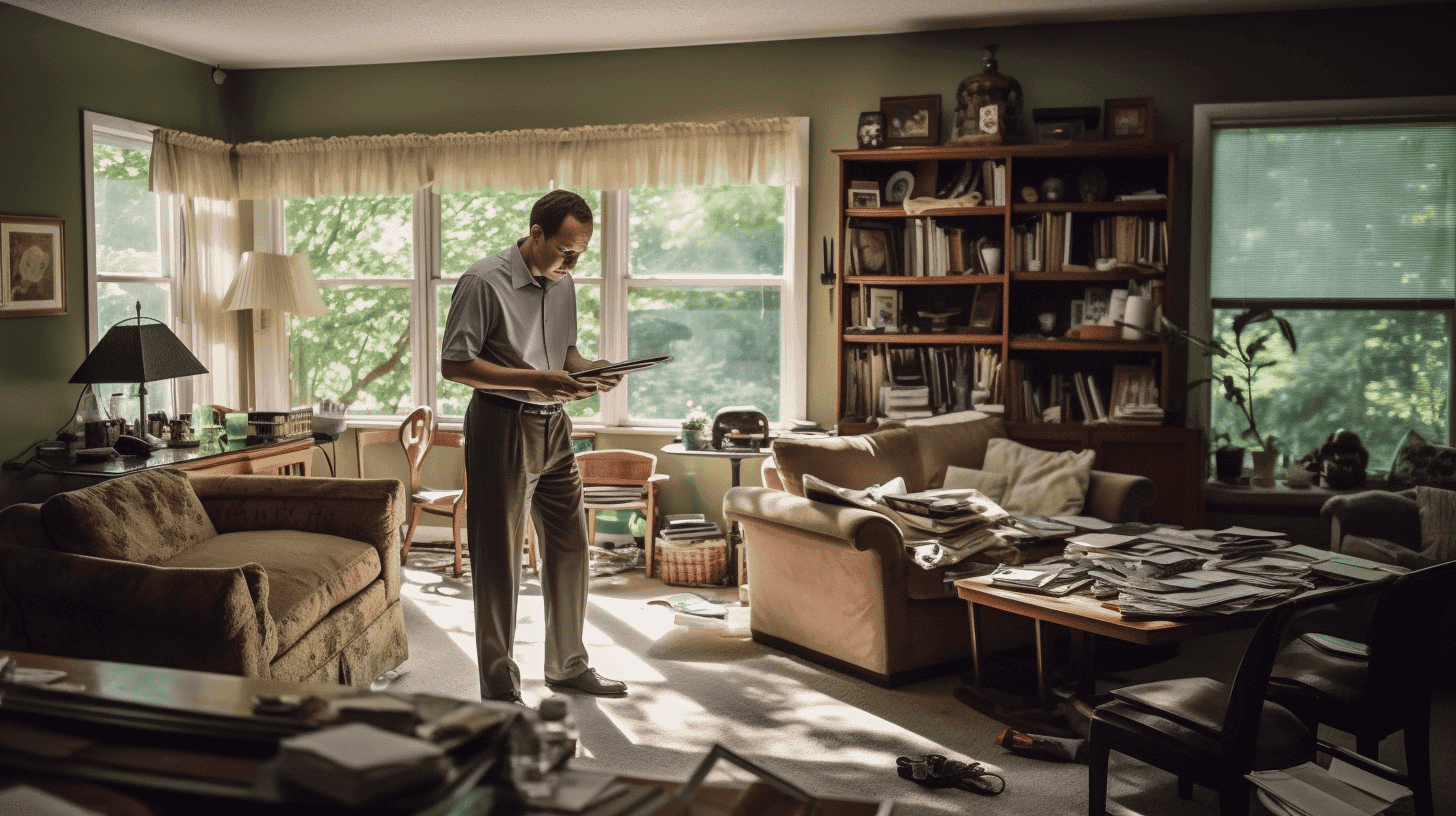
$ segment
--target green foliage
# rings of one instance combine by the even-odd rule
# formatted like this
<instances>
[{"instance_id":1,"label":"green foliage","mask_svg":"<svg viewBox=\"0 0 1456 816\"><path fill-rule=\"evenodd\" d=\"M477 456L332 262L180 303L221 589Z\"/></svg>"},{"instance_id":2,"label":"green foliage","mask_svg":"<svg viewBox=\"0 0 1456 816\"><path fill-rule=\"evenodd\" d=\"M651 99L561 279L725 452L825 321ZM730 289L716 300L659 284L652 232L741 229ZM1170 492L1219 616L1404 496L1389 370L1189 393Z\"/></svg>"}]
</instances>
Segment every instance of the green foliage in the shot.
<instances>
[{"instance_id":1,"label":"green foliage","mask_svg":"<svg viewBox=\"0 0 1456 816\"><path fill-rule=\"evenodd\" d=\"M350 403L353 413L398 414L412 407L408 282L413 274L410 196L292 199L287 206L288 240L292 250L306 253L330 307L328 316L295 321L291 333L296 401L302 405L327 399ZM756 286L672 286L643 283L629 287L629 357L672 353L674 362L626 378L632 417L677 420L684 400L694 397L711 412L728 405L751 405L776 418L779 411L779 290ZM630 264L633 276L783 275L783 188L721 186L715 187L632 191L629 222ZM447 194L441 197L441 268L444 279L434 289L437 318L429 353L438 354L454 279L478 260L501 251L525 233L530 208L540 193L510 194ZM577 264L578 350L592 360L601 354L601 286L580 280L601 276L600 238ZM469 388L441 380L437 385L440 413L462 415L470 398ZM600 397L568 404L568 412L577 419L600 416ZM598 236L608 228L598 217Z\"/></svg>"},{"instance_id":2,"label":"green foliage","mask_svg":"<svg viewBox=\"0 0 1456 816\"><path fill-rule=\"evenodd\" d=\"M1233 317L1226 337L1231 337L1232 353L1220 342L1224 354L1219 356L1215 366L1220 369L1215 379L1222 386L1223 398L1237 407L1243 416L1246 426L1240 433L1241 439L1250 440L1262 450L1277 450L1277 437L1260 433L1255 415L1254 398L1256 382L1262 373L1279 363L1278 359L1261 359L1261 355L1269 346L1269 340L1278 334L1282 336L1291 354L1298 351L1296 338L1291 324L1286 318L1277 316L1269 309L1249 309ZM1243 331L1251 325L1273 322L1278 330L1258 334L1246 344Z\"/></svg>"}]
</instances>

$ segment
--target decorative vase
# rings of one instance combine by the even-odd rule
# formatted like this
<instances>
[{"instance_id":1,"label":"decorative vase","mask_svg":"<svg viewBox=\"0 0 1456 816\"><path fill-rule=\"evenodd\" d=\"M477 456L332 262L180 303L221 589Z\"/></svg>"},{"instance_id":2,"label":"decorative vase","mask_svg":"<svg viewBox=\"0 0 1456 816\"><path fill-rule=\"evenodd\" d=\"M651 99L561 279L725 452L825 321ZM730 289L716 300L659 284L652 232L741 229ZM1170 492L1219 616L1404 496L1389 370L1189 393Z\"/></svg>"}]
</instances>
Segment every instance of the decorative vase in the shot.
<instances>
[{"instance_id":1,"label":"decorative vase","mask_svg":"<svg viewBox=\"0 0 1456 816\"><path fill-rule=\"evenodd\" d=\"M875 149L884 147L885 115L880 111L867 111L859 114L857 133L857 144L860 149Z\"/></svg>"},{"instance_id":2,"label":"decorative vase","mask_svg":"<svg viewBox=\"0 0 1456 816\"><path fill-rule=\"evenodd\" d=\"M1214 450L1215 464L1215 476L1218 481L1230 485L1237 484L1242 473L1244 458L1244 449L1236 447L1225 447Z\"/></svg>"},{"instance_id":3,"label":"decorative vase","mask_svg":"<svg viewBox=\"0 0 1456 816\"><path fill-rule=\"evenodd\" d=\"M1257 450L1251 452L1253 471L1252 485L1258 487L1273 487L1275 483L1275 473L1278 463L1280 453L1276 450Z\"/></svg>"},{"instance_id":4,"label":"decorative vase","mask_svg":"<svg viewBox=\"0 0 1456 816\"><path fill-rule=\"evenodd\" d=\"M701 429L690 429L684 428L682 431L682 442L684 450L694 451L701 449Z\"/></svg>"},{"instance_id":5,"label":"decorative vase","mask_svg":"<svg viewBox=\"0 0 1456 816\"><path fill-rule=\"evenodd\" d=\"M1023 101L1022 88L1017 80L999 73L996 57L997 44L986 44L982 73L966 77L958 86L957 94L956 121L951 142L976 142L999 143L1017 135L1017 124Z\"/></svg>"}]
</instances>

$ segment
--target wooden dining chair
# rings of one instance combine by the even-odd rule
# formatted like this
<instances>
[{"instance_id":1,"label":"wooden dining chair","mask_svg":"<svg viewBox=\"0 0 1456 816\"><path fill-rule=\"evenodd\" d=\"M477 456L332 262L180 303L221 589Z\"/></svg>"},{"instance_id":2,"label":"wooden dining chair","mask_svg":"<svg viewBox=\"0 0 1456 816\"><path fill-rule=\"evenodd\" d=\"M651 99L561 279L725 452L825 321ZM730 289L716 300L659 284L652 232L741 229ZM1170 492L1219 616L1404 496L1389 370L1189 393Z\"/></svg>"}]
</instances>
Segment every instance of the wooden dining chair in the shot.
<instances>
[{"instance_id":1,"label":"wooden dining chair","mask_svg":"<svg viewBox=\"0 0 1456 816\"><path fill-rule=\"evenodd\" d=\"M1292 639L1275 659L1267 697L1291 710L1313 729L1322 724L1355 736L1357 753L1378 761L1380 741L1397 732L1403 732L1406 767L1417 816L1433 816L1430 743L1431 695L1437 663L1433 656L1433 636L1447 610L1456 604L1456 560L1400 575L1378 598L1361 642L1345 643L1320 639L1320 632ZM1364 646L1364 654L1340 652L1346 645Z\"/></svg>"},{"instance_id":2,"label":"wooden dining chair","mask_svg":"<svg viewBox=\"0 0 1456 816\"><path fill-rule=\"evenodd\" d=\"M410 516L401 551L401 562L407 557L421 515L425 513L450 517L454 552L454 576L463 575L464 524L466 511L465 491L467 484L463 466L461 479L462 487L458 489L434 489L423 486L423 465L434 446L464 448L464 434L460 432L439 431L436 427L433 411L427 406L420 406L409 413L398 429L358 430L356 440L360 477L364 478L365 448L372 444L395 442L403 448L408 469L410 494Z\"/></svg>"},{"instance_id":3,"label":"wooden dining chair","mask_svg":"<svg viewBox=\"0 0 1456 816\"><path fill-rule=\"evenodd\" d=\"M1264 698L1286 623L1298 610L1378 589L1378 585L1364 584L1317 592L1306 592L1284 601L1264 614L1247 646L1231 684L1201 677L1154 681L1113 690L1114 699L1094 709L1088 740L1088 813L1093 816L1105 815L1110 751L1116 751L1177 775L1179 797L1191 798L1194 783L1218 791L1221 816L1246 816L1249 812L1251 790L1245 775L1252 771L1291 768L1313 759L1316 735L1290 711Z\"/></svg>"},{"instance_id":4,"label":"wooden dining chair","mask_svg":"<svg viewBox=\"0 0 1456 816\"><path fill-rule=\"evenodd\" d=\"M644 541L645 563L645 575L652 576L658 493L661 482L668 479L669 475L655 472L657 457L649 453L626 450L594 450L578 453L576 459L583 487L602 486L639 487L642 491L641 499L622 502L597 502L585 497L583 505L587 513L588 543L595 544L596 514L604 510L640 510L646 516L646 528Z\"/></svg>"}]
</instances>

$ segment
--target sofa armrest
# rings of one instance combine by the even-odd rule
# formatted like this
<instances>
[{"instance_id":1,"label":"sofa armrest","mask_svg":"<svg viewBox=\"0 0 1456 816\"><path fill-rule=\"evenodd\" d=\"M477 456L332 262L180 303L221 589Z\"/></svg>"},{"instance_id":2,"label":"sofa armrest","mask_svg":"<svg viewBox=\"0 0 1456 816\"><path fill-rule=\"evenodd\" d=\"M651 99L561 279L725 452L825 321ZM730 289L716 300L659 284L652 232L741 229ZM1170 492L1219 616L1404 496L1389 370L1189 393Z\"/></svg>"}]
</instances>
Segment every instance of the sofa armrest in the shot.
<instances>
[{"instance_id":1,"label":"sofa armrest","mask_svg":"<svg viewBox=\"0 0 1456 816\"><path fill-rule=\"evenodd\" d=\"M83 658L192 669L266 679L277 647L276 627L267 610L269 585L266 573L258 563L224 568L188 568L166 567L23 547L0 546L0 611L8 620L0 630L0 648Z\"/></svg>"},{"instance_id":2,"label":"sofa armrest","mask_svg":"<svg viewBox=\"0 0 1456 816\"><path fill-rule=\"evenodd\" d=\"M1129 474L1092 470L1083 510L1084 514L1115 523L1140 521L1144 509L1153 502L1155 490L1153 482L1147 477Z\"/></svg>"},{"instance_id":3,"label":"sofa armrest","mask_svg":"<svg viewBox=\"0 0 1456 816\"><path fill-rule=\"evenodd\" d=\"M723 514L731 521L768 525L825 545L864 551L889 540L895 548L903 549L903 539L894 523L883 514L860 508L833 505L795 496L781 490L756 487L737 487L725 492Z\"/></svg>"},{"instance_id":4,"label":"sofa armrest","mask_svg":"<svg viewBox=\"0 0 1456 816\"><path fill-rule=\"evenodd\" d=\"M191 478L192 486L219 534L242 531L269 530L293 530L334 535L366 543L378 550L389 601L397 600L402 575L399 534L406 497L405 486L396 479L362 479L250 475L246 476L200 476Z\"/></svg>"},{"instance_id":5,"label":"sofa armrest","mask_svg":"<svg viewBox=\"0 0 1456 816\"><path fill-rule=\"evenodd\" d=\"M1372 490L1331 497L1321 507L1321 515L1331 519L1331 550L1339 552L1346 535L1386 540L1414 551L1420 551L1422 539L1418 505L1414 498L1415 490L1397 492Z\"/></svg>"}]
</instances>

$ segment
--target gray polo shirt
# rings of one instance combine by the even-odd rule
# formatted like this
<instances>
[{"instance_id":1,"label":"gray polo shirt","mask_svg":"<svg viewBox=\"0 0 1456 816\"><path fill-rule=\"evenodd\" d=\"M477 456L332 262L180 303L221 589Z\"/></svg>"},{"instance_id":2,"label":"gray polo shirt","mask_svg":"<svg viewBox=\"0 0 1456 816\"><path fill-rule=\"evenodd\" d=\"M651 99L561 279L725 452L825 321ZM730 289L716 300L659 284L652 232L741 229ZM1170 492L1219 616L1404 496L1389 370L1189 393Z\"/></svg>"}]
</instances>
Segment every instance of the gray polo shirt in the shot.
<instances>
[{"instance_id":1,"label":"gray polo shirt","mask_svg":"<svg viewBox=\"0 0 1456 816\"><path fill-rule=\"evenodd\" d=\"M503 252L476 262L461 277L454 288L442 342L442 360L468 361L477 357L504 367L543 370L563 370L568 349L576 345L578 330L573 276L569 274L554 282L531 275L519 247L522 239ZM490 390L489 392L520 400L522 390Z\"/></svg>"}]
</instances>

